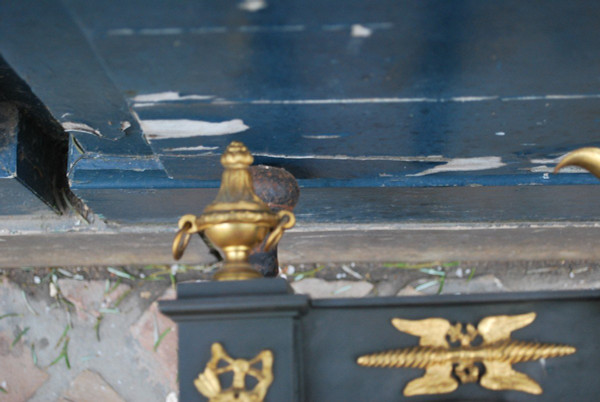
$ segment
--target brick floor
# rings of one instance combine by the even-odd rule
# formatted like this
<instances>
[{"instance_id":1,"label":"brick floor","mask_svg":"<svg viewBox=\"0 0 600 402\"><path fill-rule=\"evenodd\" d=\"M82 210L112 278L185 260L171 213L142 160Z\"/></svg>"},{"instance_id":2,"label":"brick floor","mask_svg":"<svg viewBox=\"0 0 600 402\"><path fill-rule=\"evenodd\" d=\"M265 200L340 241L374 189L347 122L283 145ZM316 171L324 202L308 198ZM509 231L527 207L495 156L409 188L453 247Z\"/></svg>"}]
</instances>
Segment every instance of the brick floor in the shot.
<instances>
[{"instance_id":1,"label":"brick floor","mask_svg":"<svg viewBox=\"0 0 600 402\"><path fill-rule=\"evenodd\" d=\"M6 332L0 332L0 385L5 389L6 393L0 393L0 401L23 401L28 400L49 377L47 373L42 369L34 365L31 356L30 350L23 339L11 347L14 337Z\"/></svg>"},{"instance_id":2,"label":"brick floor","mask_svg":"<svg viewBox=\"0 0 600 402\"><path fill-rule=\"evenodd\" d=\"M60 402L126 402L99 374L89 370L85 370L78 375L72 382L70 387L59 401Z\"/></svg>"},{"instance_id":3,"label":"brick floor","mask_svg":"<svg viewBox=\"0 0 600 402\"><path fill-rule=\"evenodd\" d=\"M162 384L173 390L177 390L177 372L178 368L177 351L178 336L176 324L170 319L159 312L156 300L131 327L130 332L136 342L135 347L139 352L139 362L140 368L148 371L148 377L149 381ZM168 288L157 300L165 300L174 299L176 295L172 288ZM159 339L164 333L164 337L159 342Z\"/></svg>"}]
</instances>

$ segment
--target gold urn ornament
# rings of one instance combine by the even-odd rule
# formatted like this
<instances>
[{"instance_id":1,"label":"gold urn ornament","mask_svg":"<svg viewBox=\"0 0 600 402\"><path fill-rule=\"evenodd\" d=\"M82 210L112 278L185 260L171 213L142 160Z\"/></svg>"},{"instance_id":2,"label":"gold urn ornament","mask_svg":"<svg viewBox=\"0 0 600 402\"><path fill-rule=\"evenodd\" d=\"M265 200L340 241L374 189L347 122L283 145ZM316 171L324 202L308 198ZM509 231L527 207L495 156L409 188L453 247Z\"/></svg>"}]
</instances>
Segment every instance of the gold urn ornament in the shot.
<instances>
[{"instance_id":1,"label":"gold urn ornament","mask_svg":"<svg viewBox=\"0 0 600 402\"><path fill-rule=\"evenodd\" d=\"M286 209L275 213L255 194L252 178L248 168L253 162L253 157L243 143L234 141L227 148L221 158L221 163L225 169L223 173L220 189L213 203L207 206L201 216L185 215L179 220L179 229L173 244L173 255L175 259L181 258L192 234L203 232L206 237L224 253L225 261L222 268L216 272L213 278L217 280L243 280L263 277L248 261L250 251L265 240L265 251L279 243L284 230L293 227L295 223L295 215Z\"/></svg>"}]
</instances>

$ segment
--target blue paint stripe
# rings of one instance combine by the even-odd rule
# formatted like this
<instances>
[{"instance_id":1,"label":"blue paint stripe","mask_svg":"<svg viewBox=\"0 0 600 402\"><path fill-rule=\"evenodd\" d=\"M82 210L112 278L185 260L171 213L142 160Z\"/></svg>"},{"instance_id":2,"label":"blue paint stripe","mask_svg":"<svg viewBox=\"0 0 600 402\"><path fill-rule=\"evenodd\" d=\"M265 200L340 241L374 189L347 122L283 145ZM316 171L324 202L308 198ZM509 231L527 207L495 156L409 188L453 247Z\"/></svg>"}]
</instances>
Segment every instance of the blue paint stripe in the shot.
<instances>
[{"instance_id":1,"label":"blue paint stripe","mask_svg":"<svg viewBox=\"0 0 600 402\"><path fill-rule=\"evenodd\" d=\"M439 173L441 174L419 177L374 178L341 180L337 179L321 179L297 180L301 188L379 188L384 187L403 188L444 187L473 187L480 186L484 187L503 186L548 186L583 185L598 185L598 180L590 174L549 174L547 179L541 174L524 174L517 177L513 175L466 175L462 173ZM207 188L218 188L221 180L173 180L163 175L161 171L150 172L112 171L94 171L78 170L76 179L71 182L72 189L111 189L124 188L128 189ZM137 180L132 179L137 176Z\"/></svg>"}]
</instances>

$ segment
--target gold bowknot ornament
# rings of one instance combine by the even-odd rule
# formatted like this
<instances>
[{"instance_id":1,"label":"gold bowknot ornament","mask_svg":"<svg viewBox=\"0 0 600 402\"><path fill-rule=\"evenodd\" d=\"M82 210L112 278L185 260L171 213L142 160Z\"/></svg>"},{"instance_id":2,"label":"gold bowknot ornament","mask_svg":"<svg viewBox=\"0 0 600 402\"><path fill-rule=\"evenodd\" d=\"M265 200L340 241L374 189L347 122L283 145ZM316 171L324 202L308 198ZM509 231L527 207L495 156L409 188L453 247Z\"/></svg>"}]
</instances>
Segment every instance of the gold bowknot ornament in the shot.
<instances>
[{"instance_id":1,"label":"gold bowknot ornament","mask_svg":"<svg viewBox=\"0 0 600 402\"><path fill-rule=\"evenodd\" d=\"M242 280L258 278L263 276L248 263L249 252L265 240L265 252L279 242L285 230L295 226L295 215L286 209L275 213L255 194L252 178L248 168L253 162L253 157L243 143L234 141L227 148L221 158L221 163L225 169L223 173L220 189L213 203L207 206L200 217L190 214L183 216L179 221L179 230L173 242L173 255L175 259L180 259L189 242L191 235L202 232L213 244L222 250L225 256L224 266L213 276L214 280Z\"/></svg>"},{"instance_id":2,"label":"gold bowknot ornament","mask_svg":"<svg viewBox=\"0 0 600 402\"><path fill-rule=\"evenodd\" d=\"M387 351L361 356L356 360L359 365L369 367L398 368L416 368L425 369L425 375L409 382L404 389L404 396L448 393L453 391L462 383L479 382L482 387L495 391L506 390L513 390L536 394L542 394L542 386L525 374L512 369L512 364L529 361L570 355L577 351L574 347L566 345L547 344L514 340L510 338L512 332L529 325L534 321L536 314L532 312L527 314L490 316L481 320L476 328L469 323L464 330L461 323L453 325L446 319L438 318L431 318L420 320L392 319L392 325L401 332L420 337L418 346ZM478 364L482 364L485 370L482 376ZM479 336L482 343L474 344Z\"/></svg>"},{"instance_id":3,"label":"gold bowknot ornament","mask_svg":"<svg viewBox=\"0 0 600 402\"><path fill-rule=\"evenodd\" d=\"M273 355L270 350L264 350L251 360L235 359L228 354L220 343L213 343L211 348L212 356L205 369L194 382L198 391L212 402L259 402L263 401L274 378L272 373ZM232 387L226 389L222 389L219 375L233 371ZM246 389L246 376L252 376L256 381L256 385L251 389ZM260 363L261 369L253 367Z\"/></svg>"}]
</instances>

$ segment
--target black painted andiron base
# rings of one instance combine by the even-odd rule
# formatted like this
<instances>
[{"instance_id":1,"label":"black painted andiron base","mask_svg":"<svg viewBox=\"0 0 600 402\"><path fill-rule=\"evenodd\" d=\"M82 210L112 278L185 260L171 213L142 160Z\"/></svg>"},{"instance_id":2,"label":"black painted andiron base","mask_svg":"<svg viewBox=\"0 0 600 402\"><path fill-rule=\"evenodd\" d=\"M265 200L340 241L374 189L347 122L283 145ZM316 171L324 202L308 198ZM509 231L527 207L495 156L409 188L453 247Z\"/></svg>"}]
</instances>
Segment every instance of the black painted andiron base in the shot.
<instances>
[{"instance_id":1,"label":"black painted andiron base","mask_svg":"<svg viewBox=\"0 0 600 402\"><path fill-rule=\"evenodd\" d=\"M259 279L248 281L185 283L178 286L178 300L160 302L160 310L175 320L179 327L179 379L181 401L233 401L237 400L268 401L451 401L479 400L492 401L592 401L600 391L600 343L597 338L600 321L600 292L565 292L454 296L310 300L305 296L293 294L284 279Z\"/></svg>"},{"instance_id":2,"label":"black painted andiron base","mask_svg":"<svg viewBox=\"0 0 600 402\"><path fill-rule=\"evenodd\" d=\"M343 401L448 400L529 401L534 399L565 401L592 401L600 391L600 349L597 334L600 327L600 292L544 293L422 297L313 300L293 293L284 279L264 278L248 261L249 252L258 248L268 252L278 243L284 231L294 225L295 217L289 209L274 211L256 195L249 169L253 159L246 147L233 141L220 159L225 169L219 192L214 202L207 206L201 216L187 215L181 218L173 246L174 258L180 257L192 234L201 233L222 250L226 258L223 267L213 276L218 282L179 284L177 300L161 302L160 309L179 324L179 375L182 400L237 401ZM600 166L600 150L583 149L566 158L564 164L589 164L590 159Z\"/></svg>"}]
</instances>

